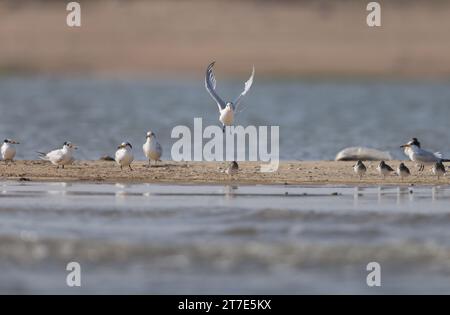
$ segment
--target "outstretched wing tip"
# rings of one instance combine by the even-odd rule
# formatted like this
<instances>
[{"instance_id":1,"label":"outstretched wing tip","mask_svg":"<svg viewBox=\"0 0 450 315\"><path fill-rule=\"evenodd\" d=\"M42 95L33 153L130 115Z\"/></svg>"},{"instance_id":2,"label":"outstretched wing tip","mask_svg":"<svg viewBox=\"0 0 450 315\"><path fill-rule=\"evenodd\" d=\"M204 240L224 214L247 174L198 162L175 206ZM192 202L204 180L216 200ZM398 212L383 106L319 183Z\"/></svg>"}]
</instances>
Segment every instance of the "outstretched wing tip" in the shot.
<instances>
[{"instance_id":1,"label":"outstretched wing tip","mask_svg":"<svg viewBox=\"0 0 450 315\"><path fill-rule=\"evenodd\" d=\"M218 95L215 90L216 86L216 82L212 68L214 66L215 62L214 60L212 63L210 63L207 69L205 79L205 85L207 90L212 97L216 102L218 104L219 110L221 110L225 107L225 103Z\"/></svg>"},{"instance_id":2,"label":"outstretched wing tip","mask_svg":"<svg viewBox=\"0 0 450 315\"><path fill-rule=\"evenodd\" d=\"M215 65L216 61L212 61L208 66L208 70L209 70Z\"/></svg>"}]
</instances>

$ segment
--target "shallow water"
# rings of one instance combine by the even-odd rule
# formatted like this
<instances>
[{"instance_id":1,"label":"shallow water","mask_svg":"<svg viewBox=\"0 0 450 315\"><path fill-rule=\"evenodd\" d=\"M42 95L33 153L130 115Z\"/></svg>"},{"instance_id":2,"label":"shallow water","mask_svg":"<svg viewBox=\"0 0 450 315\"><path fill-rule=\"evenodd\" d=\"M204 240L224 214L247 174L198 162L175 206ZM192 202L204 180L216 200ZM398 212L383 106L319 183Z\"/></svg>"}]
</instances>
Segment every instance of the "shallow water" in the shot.
<instances>
[{"instance_id":1,"label":"shallow water","mask_svg":"<svg viewBox=\"0 0 450 315\"><path fill-rule=\"evenodd\" d=\"M0 190L0 293L148 293L203 294L358 293L450 293L450 187L356 187L251 186L163 185L149 184L129 185L65 183L2 182ZM65 285L66 264L71 261L80 262L82 270L82 288L70 288ZM366 265L373 261L381 264L382 288L369 288L366 284Z\"/></svg>"},{"instance_id":2,"label":"shallow water","mask_svg":"<svg viewBox=\"0 0 450 315\"><path fill-rule=\"evenodd\" d=\"M119 143L126 140L135 145L135 154L138 159L144 159L140 146L145 141L145 132L150 129L157 133L165 149L163 158L170 159L170 147L174 141L170 136L173 127L177 125L193 126L193 117L202 117L204 126L218 124L217 107L204 89L202 73L197 78L170 80L137 80L71 79L45 77L17 78L0 78L0 136L21 139L17 158L36 159L35 151L44 151L58 147L67 139L81 146L76 158L85 159L96 159L105 154L112 154ZM337 152L346 147L364 145L390 151L396 158L403 157L399 146L412 137L419 137L424 147L450 155L450 139L448 135L450 111L450 83L446 81L439 82L365 81L326 81L264 80L257 77L254 86L242 103L245 108L237 119L237 123L244 125L280 125L280 159L334 159ZM243 85L241 81L226 81L218 77L219 94L233 98L241 92Z\"/></svg>"}]
</instances>

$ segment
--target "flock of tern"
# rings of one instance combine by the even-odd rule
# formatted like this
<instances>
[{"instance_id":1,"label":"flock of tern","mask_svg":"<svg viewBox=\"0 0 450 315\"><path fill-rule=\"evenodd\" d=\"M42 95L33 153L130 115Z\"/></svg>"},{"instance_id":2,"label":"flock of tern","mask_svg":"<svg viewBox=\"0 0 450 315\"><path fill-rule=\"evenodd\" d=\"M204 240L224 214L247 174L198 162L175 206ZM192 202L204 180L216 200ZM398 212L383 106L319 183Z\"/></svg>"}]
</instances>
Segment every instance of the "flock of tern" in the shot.
<instances>
[{"instance_id":1,"label":"flock of tern","mask_svg":"<svg viewBox=\"0 0 450 315\"><path fill-rule=\"evenodd\" d=\"M205 88L217 104L219 112L219 121L221 122L224 132L226 127L232 125L242 99L249 91L253 83L255 72L254 66L251 75L244 85L244 89L234 101L224 101L218 94L216 90L216 81L213 70L215 62L211 62L207 68L205 78ZM420 143L417 138L413 139L400 147L404 149L405 155L419 167L419 171L423 171L426 165L433 165L432 172L439 178L447 173L443 162L450 162L450 159L443 159L442 154L438 152L435 153L422 149ZM52 164L62 168L74 162L74 151L78 147L70 142L64 142L62 148L46 153L42 152L38 152L40 159L51 162ZM162 153L162 147L156 138L156 134L149 130L146 135L146 140L142 148L150 167L153 160L156 164L160 160ZM117 148L114 159L121 169L127 167L132 170L131 165L134 159L132 149L132 145L128 142L123 142ZM384 178L389 175L395 173L403 179L411 175L410 169L402 162L395 170L384 161L381 161L377 168L378 173ZM15 145L20 143L10 139L5 139L1 147L1 158L7 164L13 162L16 154L16 149ZM355 172L361 180L367 171L367 168L362 161L358 161L353 168ZM238 165L236 161L232 161L226 171L227 174L232 175L236 174L238 170Z\"/></svg>"},{"instance_id":2,"label":"flock of tern","mask_svg":"<svg viewBox=\"0 0 450 315\"><path fill-rule=\"evenodd\" d=\"M407 143L400 146L404 150L404 154L412 161L415 162L418 167L420 172L424 170L426 165L433 165L431 170L435 176L436 175L439 180L441 177L446 175L446 169L443 163L446 162L450 162L450 159L444 159L441 153L428 151L421 148L421 145L417 138L413 138ZM378 173L384 178L389 174L396 173L402 180L411 175L411 171L404 163L400 163L396 171L384 161L381 161L377 168ZM359 177L360 181L367 171L367 168L360 159L353 167L354 171Z\"/></svg>"}]
</instances>

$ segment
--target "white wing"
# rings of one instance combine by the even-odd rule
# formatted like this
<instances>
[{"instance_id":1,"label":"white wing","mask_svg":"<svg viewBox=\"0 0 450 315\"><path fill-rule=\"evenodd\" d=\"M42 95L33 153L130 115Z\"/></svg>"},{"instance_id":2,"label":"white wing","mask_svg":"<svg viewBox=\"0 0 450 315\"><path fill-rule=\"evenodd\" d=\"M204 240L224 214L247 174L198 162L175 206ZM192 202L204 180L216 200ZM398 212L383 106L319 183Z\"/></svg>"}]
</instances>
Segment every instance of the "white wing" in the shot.
<instances>
[{"instance_id":1,"label":"white wing","mask_svg":"<svg viewBox=\"0 0 450 315\"><path fill-rule=\"evenodd\" d=\"M242 97L249 91L253 83L254 76L255 72L255 69L253 65L252 73L250 77L245 83L244 90L237 98L234 102L233 104L233 108L235 111L238 107Z\"/></svg>"},{"instance_id":2,"label":"white wing","mask_svg":"<svg viewBox=\"0 0 450 315\"><path fill-rule=\"evenodd\" d=\"M414 151L414 157L416 161L421 162L428 163L437 162L441 160L440 154L436 154L422 149L419 149Z\"/></svg>"},{"instance_id":3,"label":"white wing","mask_svg":"<svg viewBox=\"0 0 450 315\"><path fill-rule=\"evenodd\" d=\"M226 103L219 97L215 90L216 86L216 81L212 69L215 63L216 62L212 62L208 67L206 72L205 79L205 86L207 90L213 99L217 102L219 109L219 111L225 108L226 107Z\"/></svg>"},{"instance_id":4,"label":"white wing","mask_svg":"<svg viewBox=\"0 0 450 315\"><path fill-rule=\"evenodd\" d=\"M44 157L48 160L52 162L56 162L57 163L62 161L64 157L64 155L61 149L56 149L58 150L54 150L48 153L46 153L48 154Z\"/></svg>"}]
</instances>

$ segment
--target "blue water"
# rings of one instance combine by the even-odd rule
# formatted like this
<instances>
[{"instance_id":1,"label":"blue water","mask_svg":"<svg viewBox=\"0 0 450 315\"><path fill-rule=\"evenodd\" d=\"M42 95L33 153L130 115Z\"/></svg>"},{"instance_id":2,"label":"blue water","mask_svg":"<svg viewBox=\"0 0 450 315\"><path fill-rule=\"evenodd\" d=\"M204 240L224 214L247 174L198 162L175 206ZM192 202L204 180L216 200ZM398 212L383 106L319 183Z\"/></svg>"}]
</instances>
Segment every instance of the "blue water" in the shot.
<instances>
[{"instance_id":1,"label":"blue water","mask_svg":"<svg viewBox=\"0 0 450 315\"><path fill-rule=\"evenodd\" d=\"M96 159L105 154L112 154L118 144L125 140L135 145L135 154L138 159L144 159L141 147L148 129L154 130L164 147L164 159L170 159L170 149L175 140L170 138L172 128L177 125L193 126L193 117L202 117L204 125L218 124L217 107L205 90L201 79L145 80L73 79L42 77L26 78L0 78L0 137L14 138L21 141L16 157L29 159L36 158L35 151L43 151L59 147L64 141L69 140L81 146L76 158L83 159ZM336 82L278 81L257 79L253 87L243 102L244 110L237 118L237 123L244 125L280 125L280 155L283 160L306 159L333 159L338 151L348 146L363 145L389 151L398 158L403 156L398 146L412 137L419 137L424 147L450 156L450 82L352 81ZM219 93L234 99L244 85L239 81L219 81Z\"/></svg>"},{"instance_id":2,"label":"blue water","mask_svg":"<svg viewBox=\"0 0 450 315\"><path fill-rule=\"evenodd\" d=\"M345 293L450 293L450 187L359 187L327 186L315 187L293 186L218 186L196 185L36 183L1 182L0 190L0 293L60 293L64 294L87 293L250 294ZM66 264L74 261L81 265L81 288L71 288L66 285ZM371 288L366 285L366 267L369 262L378 262L381 267L381 288Z\"/></svg>"}]
</instances>

